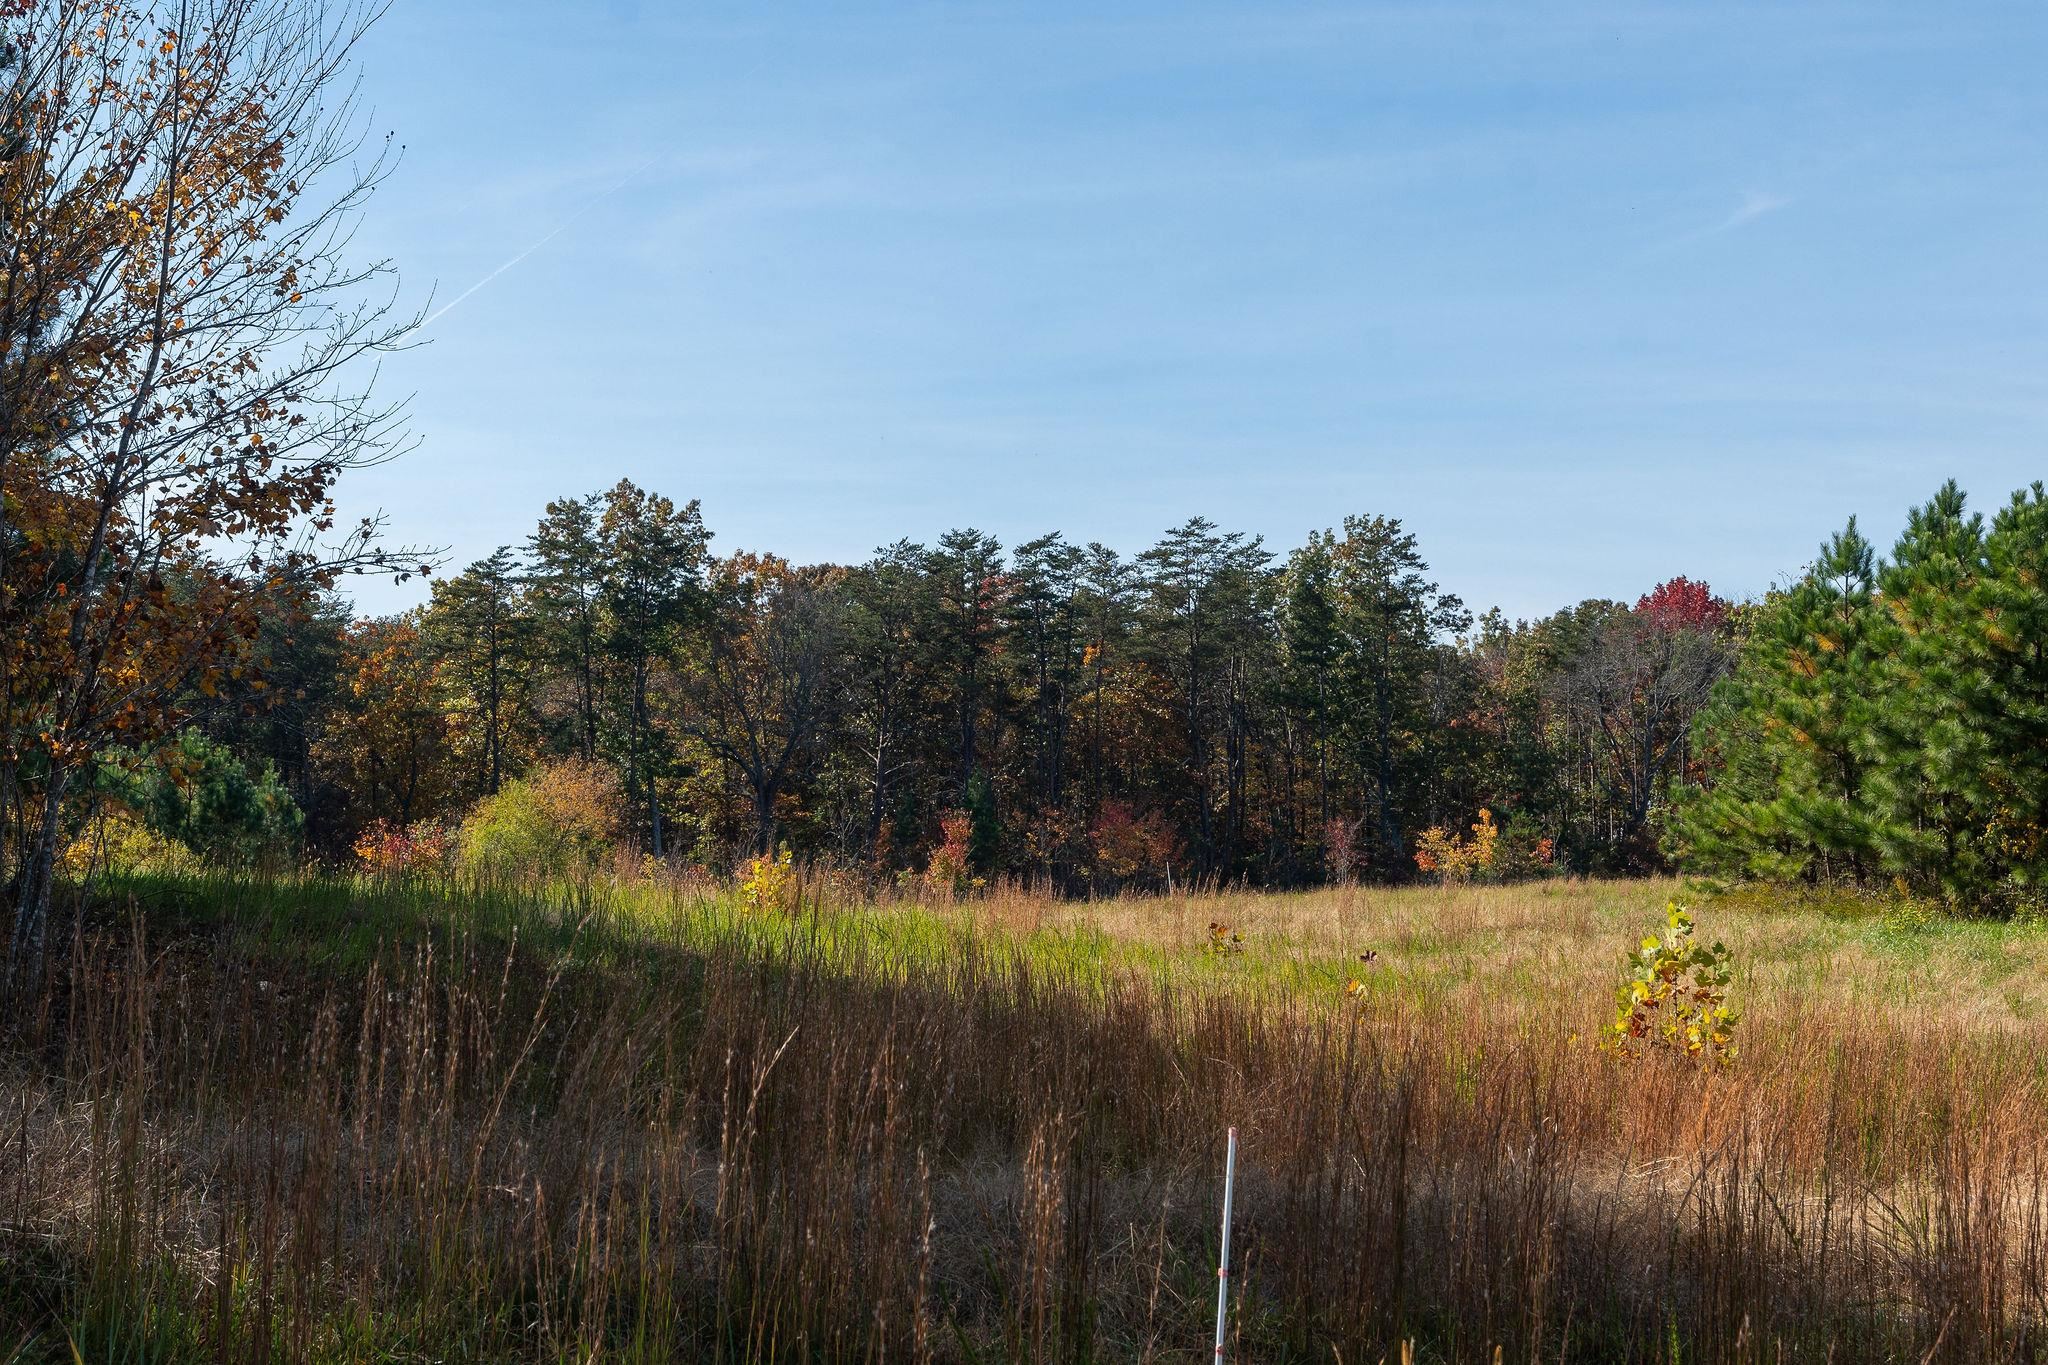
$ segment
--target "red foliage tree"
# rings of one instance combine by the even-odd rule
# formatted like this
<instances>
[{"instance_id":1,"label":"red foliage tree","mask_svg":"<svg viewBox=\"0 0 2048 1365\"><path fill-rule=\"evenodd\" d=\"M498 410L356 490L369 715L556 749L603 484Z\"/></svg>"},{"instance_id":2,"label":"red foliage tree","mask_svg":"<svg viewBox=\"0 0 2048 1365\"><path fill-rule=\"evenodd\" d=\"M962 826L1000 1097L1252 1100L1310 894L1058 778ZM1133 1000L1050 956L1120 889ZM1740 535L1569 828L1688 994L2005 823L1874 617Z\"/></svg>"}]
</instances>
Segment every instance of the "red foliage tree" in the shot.
<instances>
[{"instance_id":1,"label":"red foliage tree","mask_svg":"<svg viewBox=\"0 0 2048 1365\"><path fill-rule=\"evenodd\" d=\"M1633 610L1650 624L1664 630L1693 629L1717 629L1726 618L1727 604L1715 597L1708 585L1679 575L1658 585L1638 600Z\"/></svg>"}]
</instances>

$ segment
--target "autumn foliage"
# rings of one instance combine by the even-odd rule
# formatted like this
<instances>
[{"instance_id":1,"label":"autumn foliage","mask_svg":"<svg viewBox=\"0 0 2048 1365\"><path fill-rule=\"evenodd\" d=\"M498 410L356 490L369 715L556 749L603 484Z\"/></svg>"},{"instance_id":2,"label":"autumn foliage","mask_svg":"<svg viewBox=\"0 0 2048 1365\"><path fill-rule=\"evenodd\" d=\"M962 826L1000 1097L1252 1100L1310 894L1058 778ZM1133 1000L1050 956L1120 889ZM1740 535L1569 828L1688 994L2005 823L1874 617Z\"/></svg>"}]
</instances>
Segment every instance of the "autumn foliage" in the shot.
<instances>
[{"instance_id":1,"label":"autumn foliage","mask_svg":"<svg viewBox=\"0 0 2048 1365\"><path fill-rule=\"evenodd\" d=\"M1637 615L1658 629L1668 630L1685 628L1716 629L1725 621L1727 605L1715 597L1707 585L1680 575L1659 585L1637 601L1634 610Z\"/></svg>"},{"instance_id":2,"label":"autumn foliage","mask_svg":"<svg viewBox=\"0 0 2048 1365\"><path fill-rule=\"evenodd\" d=\"M1104 803L1090 833L1096 873L1110 886L1144 874L1164 872L1170 865L1177 845L1172 830L1158 810L1136 815L1126 802L1110 801Z\"/></svg>"},{"instance_id":3,"label":"autumn foliage","mask_svg":"<svg viewBox=\"0 0 2048 1365\"><path fill-rule=\"evenodd\" d=\"M372 875L394 877L439 874L448 871L456 842L447 826L437 821L421 821L409 826L399 826L383 819L371 823L354 842L352 851L361 870Z\"/></svg>"},{"instance_id":4,"label":"autumn foliage","mask_svg":"<svg viewBox=\"0 0 2048 1365\"><path fill-rule=\"evenodd\" d=\"M965 811L948 813L941 821L942 838L930 853L923 875L923 884L927 890L941 896L950 897L970 889L974 883L969 857L970 819Z\"/></svg>"},{"instance_id":5,"label":"autumn foliage","mask_svg":"<svg viewBox=\"0 0 2048 1365\"><path fill-rule=\"evenodd\" d=\"M1423 874L1437 877L1447 884L1462 882L1485 876L1493 870L1496 862L1499 832L1490 810L1481 808L1468 836L1462 838L1436 826L1421 832L1414 858L1417 867Z\"/></svg>"},{"instance_id":6,"label":"autumn foliage","mask_svg":"<svg viewBox=\"0 0 2048 1365\"><path fill-rule=\"evenodd\" d=\"M461 824L459 856L466 870L499 878L530 879L588 875L610 856L617 843L623 799L616 775L606 767L569 758L541 768L529 776L506 784L499 792L479 802Z\"/></svg>"},{"instance_id":7,"label":"autumn foliage","mask_svg":"<svg viewBox=\"0 0 2048 1365\"><path fill-rule=\"evenodd\" d=\"M1625 979L1617 990L1615 1018L1601 1039L1602 1048L1628 1061L1662 1053L1717 1066L1730 1066L1738 1055L1733 1036L1740 1017L1727 1000L1733 975L1729 951L1721 942L1703 943L1694 937L1694 919L1686 909L1674 902L1667 906L1665 932L1646 936L1627 956Z\"/></svg>"},{"instance_id":8,"label":"autumn foliage","mask_svg":"<svg viewBox=\"0 0 2048 1365\"><path fill-rule=\"evenodd\" d=\"M12 958L18 967L39 961L56 854L102 750L152 745L174 730L186 698L264 689L249 652L261 612L302 602L348 570L390 565L365 527L336 533L331 493L339 475L391 448L393 414L349 387L349 366L390 346L404 330L372 297L380 270L343 259L349 228L382 171L375 157L359 161L354 108L325 94L340 79L363 17L308 9L287 0L223 0L173 16L142 0L33 5L9 32L0 101L10 143L0 167L0 661L0 855L15 907Z\"/></svg>"}]
</instances>

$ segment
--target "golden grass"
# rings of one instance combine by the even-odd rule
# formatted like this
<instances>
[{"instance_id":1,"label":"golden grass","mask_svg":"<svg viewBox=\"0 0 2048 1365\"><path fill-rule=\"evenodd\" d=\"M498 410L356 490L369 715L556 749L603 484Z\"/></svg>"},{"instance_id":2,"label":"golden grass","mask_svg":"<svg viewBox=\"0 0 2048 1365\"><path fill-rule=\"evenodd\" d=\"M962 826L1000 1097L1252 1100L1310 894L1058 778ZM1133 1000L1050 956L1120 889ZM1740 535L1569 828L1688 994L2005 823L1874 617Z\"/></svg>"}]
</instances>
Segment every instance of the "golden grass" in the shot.
<instances>
[{"instance_id":1,"label":"golden grass","mask_svg":"<svg viewBox=\"0 0 2048 1365\"><path fill-rule=\"evenodd\" d=\"M960 907L806 905L793 914L747 915L703 888L539 892L309 883L156 885L156 924L84 934L43 994L17 1002L0 1073L0 1129L16 1174L0 1181L0 1325L49 1355L69 1332L97 1359L1184 1359L1204 1349L1222 1130L1243 1131L1234 1360L1449 1359L2030 1359L2047 1347L2048 931L1946 921L1850 902L1693 898L1701 932L1735 949L1743 1058L1727 1072L1604 1057L1590 1039L1609 1015L1620 954L1682 890L1655 881L1050 902L1009 889ZM1244 934L1242 954L1205 954L1212 920Z\"/></svg>"},{"instance_id":2,"label":"golden grass","mask_svg":"<svg viewBox=\"0 0 2048 1365\"><path fill-rule=\"evenodd\" d=\"M2033 925L1947 919L1913 907L1779 893L1715 897L1671 880L1555 881L1500 887L1343 888L1300 893L1241 893L1064 903L1017 895L993 897L985 911L1012 931L1100 930L1117 940L1185 954L1200 949L1210 922L1225 922L1246 937L1248 956L1309 971L1349 964L1364 949L1378 952L1381 971L1438 990L1464 989L1538 1004L1557 992L1606 1000L1619 955L1641 934L1661 928L1664 906L1673 900L1694 910L1701 936L1726 941L1741 968L1737 989L1762 1015L1821 1007L1904 1009L1983 1029L2028 1031L2048 1019L2048 929Z\"/></svg>"}]
</instances>

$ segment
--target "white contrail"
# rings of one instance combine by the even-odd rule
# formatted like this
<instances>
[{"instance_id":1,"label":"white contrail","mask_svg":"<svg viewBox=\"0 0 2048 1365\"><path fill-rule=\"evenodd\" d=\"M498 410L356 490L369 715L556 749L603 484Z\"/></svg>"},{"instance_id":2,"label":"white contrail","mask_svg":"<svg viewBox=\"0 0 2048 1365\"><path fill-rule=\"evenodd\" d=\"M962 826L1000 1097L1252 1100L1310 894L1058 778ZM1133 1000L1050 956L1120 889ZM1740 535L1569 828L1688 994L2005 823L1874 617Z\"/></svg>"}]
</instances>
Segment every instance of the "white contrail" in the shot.
<instances>
[{"instance_id":1,"label":"white contrail","mask_svg":"<svg viewBox=\"0 0 2048 1365\"><path fill-rule=\"evenodd\" d=\"M590 211L597 203L615 193L655 163L656 158L650 157L616 184L588 199L575 213L533 244L506 260L452 300L426 317L421 324L423 330L497 278L539 250Z\"/></svg>"}]
</instances>

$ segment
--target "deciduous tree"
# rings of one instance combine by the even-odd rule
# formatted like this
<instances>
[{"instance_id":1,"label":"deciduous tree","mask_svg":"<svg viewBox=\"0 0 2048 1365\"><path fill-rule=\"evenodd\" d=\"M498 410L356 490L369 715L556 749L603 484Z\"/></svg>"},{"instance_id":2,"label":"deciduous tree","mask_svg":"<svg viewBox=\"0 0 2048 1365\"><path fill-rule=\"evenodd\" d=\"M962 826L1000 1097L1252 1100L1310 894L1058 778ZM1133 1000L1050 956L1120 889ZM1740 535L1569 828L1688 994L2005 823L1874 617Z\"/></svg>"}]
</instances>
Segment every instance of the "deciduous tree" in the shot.
<instances>
[{"instance_id":1,"label":"deciduous tree","mask_svg":"<svg viewBox=\"0 0 2048 1365\"><path fill-rule=\"evenodd\" d=\"M411 320L386 310L387 268L350 261L349 230L387 165L359 158L361 123L347 84L351 53L375 11L278 0L113 0L91 5L39 0L0 17L16 59L0 99L11 134L0 168L0 777L16 966L39 960L67 796L105 747L153 743L176 725L176 698L190 685L208 692L246 668L257 599L327 585L343 570L390 565L364 526L331 539L334 482L348 470L392 451L395 413L369 398L362 364L401 340Z\"/></svg>"},{"instance_id":2,"label":"deciduous tree","mask_svg":"<svg viewBox=\"0 0 2048 1365\"><path fill-rule=\"evenodd\" d=\"M777 838L777 802L821 735L834 692L845 612L844 571L800 569L777 557L742 553L715 563L710 580L711 608L706 639L692 657L687 728L712 754L732 767L744 782L753 812L752 846L756 854L772 853Z\"/></svg>"}]
</instances>

